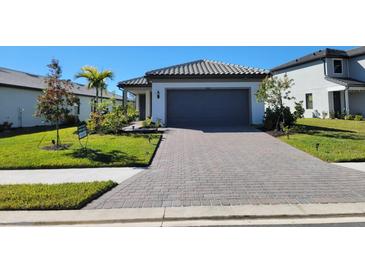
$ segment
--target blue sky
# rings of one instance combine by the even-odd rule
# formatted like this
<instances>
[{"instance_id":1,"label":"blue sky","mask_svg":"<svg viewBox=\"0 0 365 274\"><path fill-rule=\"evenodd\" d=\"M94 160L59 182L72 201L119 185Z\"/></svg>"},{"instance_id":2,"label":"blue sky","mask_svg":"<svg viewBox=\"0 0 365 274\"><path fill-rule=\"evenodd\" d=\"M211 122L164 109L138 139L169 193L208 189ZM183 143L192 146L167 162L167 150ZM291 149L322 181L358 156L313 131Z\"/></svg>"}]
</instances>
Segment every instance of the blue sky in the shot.
<instances>
[{"instance_id":1,"label":"blue sky","mask_svg":"<svg viewBox=\"0 0 365 274\"><path fill-rule=\"evenodd\" d=\"M63 70L63 78L68 79L73 79L74 75L78 72L83 65L92 65L102 69L111 69L115 74L115 79L109 82L108 87L110 91L118 91L116 84L118 81L132 78L142 76L146 71L162 67L195 60L200 59L207 59L255 67L268 69L317 50L327 47L342 49L350 49L354 46L344 47L331 46L295 47L209 47L100 47L71 47L0 47L0 67L10 68L36 74L44 75L48 72L46 66L52 58L59 59ZM76 80L80 83L84 83L82 80Z\"/></svg>"}]
</instances>

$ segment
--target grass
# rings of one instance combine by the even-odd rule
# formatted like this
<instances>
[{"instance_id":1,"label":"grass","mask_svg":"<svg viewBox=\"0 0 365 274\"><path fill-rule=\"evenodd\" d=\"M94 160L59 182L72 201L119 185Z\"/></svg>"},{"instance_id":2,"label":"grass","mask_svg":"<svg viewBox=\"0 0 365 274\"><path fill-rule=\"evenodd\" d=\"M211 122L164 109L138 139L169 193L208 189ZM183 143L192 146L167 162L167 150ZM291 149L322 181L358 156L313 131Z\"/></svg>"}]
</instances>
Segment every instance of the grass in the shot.
<instances>
[{"instance_id":1,"label":"grass","mask_svg":"<svg viewBox=\"0 0 365 274\"><path fill-rule=\"evenodd\" d=\"M27 184L5 185L0 185L0 210L50 210L73 209L80 209L88 203L102 194L116 186L117 184L111 181L102 181L100 182L77 183L55 184Z\"/></svg>"},{"instance_id":2,"label":"grass","mask_svg":"<svg viewBox=\"0 0 365 274\"><path fill-rule=\"evenodd\" d=\"M21 169L44 168L60 168L83 167L107 167L144 166L148 165L160 140L160 134L147 134L103 135L94 134L89 136L87 150L82 149L75 133L76 127L65 128L60 130L61 143L70 145L68 149L56 151L42 149L43 147L51 145L51 140L55 138L55 130L50 130L39 132L33 132L30 130L24 130L7 133L0 134L0 169Z\"/></svg>"},{"instance_id":3,"label":"grass","mask_svg":"<svg viewBox=\"0 0 365 274\"><path fill-rule=\"evenodd\" d=\"M331 119L314 119L299 119L297 123L301 128L300 132L297 133L290 136L290 139L284 136L278 137L283 141L320 159L330 162L345 162L354 161L356 162L365 161L365 121L355 121ZM318 151L315 144L319 144Z\"/></svg>"}]
</instances>

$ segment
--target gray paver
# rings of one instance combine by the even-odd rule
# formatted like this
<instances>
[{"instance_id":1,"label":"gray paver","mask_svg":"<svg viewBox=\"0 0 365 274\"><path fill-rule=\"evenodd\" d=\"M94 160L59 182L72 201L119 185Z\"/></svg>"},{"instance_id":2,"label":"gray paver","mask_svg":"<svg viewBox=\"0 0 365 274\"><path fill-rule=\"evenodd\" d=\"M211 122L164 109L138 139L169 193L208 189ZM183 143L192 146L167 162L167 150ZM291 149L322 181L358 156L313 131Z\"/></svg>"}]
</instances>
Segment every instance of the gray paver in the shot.
<instances>
[{"instance_id":1,"label":"gray paver","mask_svg":"<svg viewBox=\"0 0 365 274\"><path fill-rule=\"evenodd\" d=\"M205 130L189 129L170 129L165 132L162 141L152 164L147 170L143 171L127 180L108 193L86 206L86 209L110 207L157 207L167 205L175 207L188 206L197 204L206 205L276 204L365 202L365 177L363 172L358 171L326 163L292 147L262 132L249 128L238 128L214 129L210 128Z\"/></svg>"}]
</instances>

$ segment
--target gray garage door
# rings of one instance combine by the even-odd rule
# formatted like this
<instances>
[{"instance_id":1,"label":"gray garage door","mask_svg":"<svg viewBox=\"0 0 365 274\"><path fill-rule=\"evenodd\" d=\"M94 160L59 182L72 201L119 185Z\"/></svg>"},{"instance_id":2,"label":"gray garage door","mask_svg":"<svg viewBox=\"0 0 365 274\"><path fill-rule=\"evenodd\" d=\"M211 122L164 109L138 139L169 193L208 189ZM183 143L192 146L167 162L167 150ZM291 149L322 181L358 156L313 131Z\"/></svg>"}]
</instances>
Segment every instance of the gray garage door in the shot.
<instances>
[{"instance_id":1,"label":"gray garage door","mask_svg":"<svg viewBox=\"0 0 365 274\"><path fill-rule=\"evenodd\" d=\"M207 126L234 126L249 125L249 94L248 90L234 90L230 89L218 90L167 90L167 125L171 127Z\"/></svg>"}]
</instances>

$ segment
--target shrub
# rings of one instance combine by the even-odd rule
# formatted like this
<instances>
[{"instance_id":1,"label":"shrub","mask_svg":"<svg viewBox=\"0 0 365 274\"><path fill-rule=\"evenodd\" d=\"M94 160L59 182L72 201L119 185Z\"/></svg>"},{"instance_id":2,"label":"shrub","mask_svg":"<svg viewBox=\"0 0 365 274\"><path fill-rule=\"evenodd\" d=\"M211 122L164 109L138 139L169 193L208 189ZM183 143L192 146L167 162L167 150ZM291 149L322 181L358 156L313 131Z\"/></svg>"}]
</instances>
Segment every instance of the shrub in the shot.
<instances>
[{"instance_id":1,"label":"shrub","mask_svg":"<svg viewBox=\"0 0 365 274\"><path fill-rule=\"evenodd\" d=\"M295 106L294 108L295 110L293 114L295 118L295 119L299 119L304 117L305 110L303 106L303 101L298 101L300 102L295 102Z\"/></svg>"},{"instance_id":2,"label":"shrub","mask_svg":"<svg viewBox=\"0 0 365 274\"><path fill-rule=\"evenodd\" d=\"M101 113L97 112L91 112L90 115L90 117L87 123L87 127L88 127L90 133L95 133L100 131L101 124L103 119L103 115Z\"/></svg>"},{"instance_id":3,"label":"shrub","mask_svg":"<svg viewBox=\"0 0 365 274\"><path fill-rule=\"evenodd\" d=\"M349 115L345 115L344 118L346 120L354 120L354 116L350 114Z\"/></svg>"},{"instance_id":4,"label":"shrub","mask_svg":"<svg viewBox=\"0 0 365 274\"><path fill-rule=\"evenodd\" d=\"M13 124L13 123L5 121L5 123L4 121L1 125L0 123L0 132L11 129L11 128Z\"/></svg>"},{"instance_id":5,"label":"shrub","mask_svg":"<svg viewBox=\"0 0 365 274\"><path fill-rule=\"evenodd\" d=\"M127 118L128 122L136 121L139 116L139 114L135 107L131 105L128 105L127 108Z\"/></svg>"},{"instance_id":6,"label":"shrub","mask_svg":"<svg viewBox=\"0 0 365 274\"><path fill-rule=\"evenodd\" d=\"M328 113L326 111L322 111L322 119L326 119Z\"/></svg>"},{"instance_id":7,"label":"shrub","mask_svg":"<svg viewBox=\"0 0 365 274\"><path fill-rule=\"evenodd\" d=\"M331 119L335 119L336 115L335 116L335 112L331 111L329 113L329 118Z\"/></svg>"},{"instance_id":8,"label":"shrub","mask_svg":"<svg viewBox=\"0 0 365 274\"><path fill-rule=\"evenodd\" d=\"M142 123L142 126L145 128L151 128L153 126L152 119L149 117L147 117L146 120L145 119Z\"/></svg>"},{"instance_id":9,"label":"shrub","mask_svg":"<svg viewBox=\"0 0 365 274\"><path fill-rule=\"evenodd\" d=\"M76 115L72 115L68 114L67 116L66 114L63 124L66 125L71 126L78 125L80 122L79 117Z\"/></svg>"},{"instance_id":10,"label":"shrub","mask_svg":"<svg viewBox=\"0 0 365 274\"><path fill-rule=\"evenodd\" d=\"M160 128L162 126L161 119L157 119L156 124L155 122L155 127L158 128Z\"/></svg>"},{"instance_id":11,"label":"shrub","mask_svg":"<svg viewBox=\"0 0 365 274\"><path fill-rule=\"evenodd\" d=\"M266 109L265 113L264 124L264 128L267 130L271 130L275 129L279 130L281 128L277 128L277 122L282 115L282 111L278 108L270 108L270 107ZM289 107L285 107L284 106L283 111L284 118L285 123L280 123L279 126L284 127L291 127L294 125L296 120L294 115L291 112ZM280 119L282 121L283 119Z\"/></svg>"},{"instance_id":12,"label":"shrub","mask_svg":"<svg viewBox=\"0 0 365 274\"><path fill-rule=\"evenodd\" d=\"M128 122L128 118L124 115L123 110L123 106L118 103L115 98L111 98L113 99L103 101L102 103L97 104L97 111L90 114L90 118L87 123L89 131L92 133L98 132L107 134L110 133L117 134L122 131L123 127L127 126Z\"/></svg>"},{"instance_id":13,"label":"shrub","mask_svg":"<svg viewBox=\"0 0 365 274\"><path fill-rule=\"evenodd\" d=\"M363 120L363 116L359 114L357 114L356 116L355 114L354 120L357 121L362 121Z\"/></svg>"},{"instance_id":14,"label":"shrub","mask_svg":"<svg viewBox=\"0 0 365 274\"><path fill-rule=\"evenodd\" d=\"M110 133L116 134L120 133L127 124L127 119L122 113L114 112L113 111L104 115L101 124L100 131L105 134Z\"/></svg>"},{"instance_id":15,"label":"shrub","mask_svg":"<svg viewBox=\"0 0 365 274\"><path fill-rule=\"evenodd\" d=\"M312 113L312 117L315 118L320 118L321 115L318 110L314 110Z\"/></svg>"}]
</instances>

